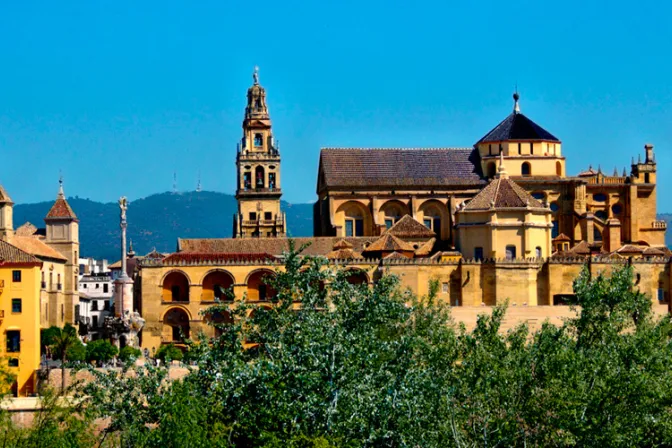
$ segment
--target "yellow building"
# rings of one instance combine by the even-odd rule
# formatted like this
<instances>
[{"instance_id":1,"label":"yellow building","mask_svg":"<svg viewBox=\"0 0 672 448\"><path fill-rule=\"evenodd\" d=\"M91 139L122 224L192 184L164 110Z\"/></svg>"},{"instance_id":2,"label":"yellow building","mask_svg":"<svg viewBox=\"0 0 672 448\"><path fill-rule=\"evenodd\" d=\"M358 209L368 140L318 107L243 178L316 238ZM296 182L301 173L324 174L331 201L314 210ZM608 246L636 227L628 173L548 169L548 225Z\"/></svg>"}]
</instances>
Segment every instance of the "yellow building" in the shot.
<instances>
[{"instance_id":1,"label":"yellow building","mask_svg":"<svg viewBox=\"0 0 672 448\"><path fill-rule=\"evenodd\" d=\"M35 372L39 368L40 358L40 271L42 264L37 258L0 239L0 334L2 340L0 344L0 361L8 365L11 373L17 378L12 390L14 395L23 396L29 395L35 392Z\"/></svg>"},{"instance_id":2,"label":"yellow building","mask_svg":"<svg viewBox=\"0 0 672 448\"><path fill-rule=\"evenodd\" d=\"M237 171L237 181L236 198L238 202L238 210L233 221L234 237L284 237L286 233L286 218L280 209L281 187L279 148L273 137L270 117L266 101L266 90L259 84L258 71L255 67L253 86L248 89L247 102L243 124L243 138L238 148L236 161Z\"/></svg>"},{"instance_id":3,"label":"yellow building","mask_svg":"<svg viewBox=\"0 0 672 448\"><path fill-rule=\"evenodd\" d=\"M572 293L572 283L586 262L594 273L629 263L635 268L637 287L652 298L656 312L667 313L672 272L669 251L664 244L666 222L656 220L656 164L652 145L646 145L644 161L632 162L629 174L607 176L591 168L575 176L567 176L562 141L521 113L518 94L514 95L514 111L470 148L395 149L327 148L320 150L313 238L296 238L297 247L310 243L304 254L325 257L335 266L349 270L352 283L374 283L384 273L399 275L402 285L420 295L426 294L431 280L439 281L439 298L452 305L454 318L473 326L477 316L510 299L510 320L504 329L526 320L533 328L548 318L557 322L568 316L567 299ZM177 253L137 259L136 300L146 323L141 339L143 347L158 348L161 344L182 342L180 335L202 330L211 336L215 330L207 326L207 320L229 318L202 314L218 298L227 298L222 291L231 288L235 302L247 298L268 307L273 293L261 280L282 267L282 253L288 249L284 216L279 205L280 158L272 137L265 90L259 86L255 71L255 83L248 91L243 143L237 154L238 180L236 187L239 209L234 225L234 238L179 239Z\"/></svg>"}]
</instances>

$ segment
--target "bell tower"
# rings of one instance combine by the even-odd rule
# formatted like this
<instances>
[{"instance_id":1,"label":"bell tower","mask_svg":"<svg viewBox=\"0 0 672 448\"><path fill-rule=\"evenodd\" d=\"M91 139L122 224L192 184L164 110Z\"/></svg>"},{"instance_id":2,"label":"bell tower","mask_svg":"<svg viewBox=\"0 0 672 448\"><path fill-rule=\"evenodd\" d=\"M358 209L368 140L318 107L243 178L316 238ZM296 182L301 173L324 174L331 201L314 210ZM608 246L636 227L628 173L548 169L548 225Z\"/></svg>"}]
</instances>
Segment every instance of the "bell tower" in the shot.
<instances>
[{"instance_id":1,"label":"bell tower","mask_svg":"<svg viewBox=\"0 0 672 448\"><path fill-rule=\"evenodd\" d=\"M258 67L254 67L253 82L247 93L247 103L243 125L243 138L238 145L236 162L237 170L237 181L236 198L238 202L238 211L234 216L233 230L234 238L259 237L284 237L286 233L286 218L280 208L281 188L279 147L273 138L271 122L266 101L266 91L259 83Z\"/></svg>"}]
</instances>

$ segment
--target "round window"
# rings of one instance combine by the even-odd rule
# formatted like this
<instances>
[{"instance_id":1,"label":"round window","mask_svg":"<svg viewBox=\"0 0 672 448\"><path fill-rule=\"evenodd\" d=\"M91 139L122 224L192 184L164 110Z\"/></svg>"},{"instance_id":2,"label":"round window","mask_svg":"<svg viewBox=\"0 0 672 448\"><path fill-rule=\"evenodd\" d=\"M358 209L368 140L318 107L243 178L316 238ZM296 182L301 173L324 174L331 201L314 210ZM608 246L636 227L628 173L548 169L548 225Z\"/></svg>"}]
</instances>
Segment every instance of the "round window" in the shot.
<instances>
[{"instance_id":1,"label":"round window","mask_svg":"<svg viewBox=\"0 0 672 448\"><path fill-rule=\"evenodd\" d=\"M618 215L622 213L622 207L620 204L616 204L612 206L612 211L614 215Z\"/></svg>"},{"instance_id":2,"label":"round window","mask_svg":"<svg viewBox=\"0 0 672 448\"><path fill-rule=\"evenodd\" d=\"M559 204L558 206L557 202L553 202L550 204L550 208L552 212L557 212L559 209Z\"/></svg>"},{"instance_id":3,"label":"round window","mask_svg":"<svg viewBox=\"0 0 672 448\"><path fill-rule=\"evenodd\" d=\"M543 192L534 192L531 194L535 199L540 200L544 200L546 196L547 195Z\"/></svg>"},{"instance_id":4,"label":"round window","mask_svg":"<svg viewBox=\"0 0 672 448\"><path fill-rule=\"evenodd\" d=\"M604 202L607 200L607 196L605 194L601 193L597 193L593 195L593 200L597 202Z\"/></svg>"}]
</instances>

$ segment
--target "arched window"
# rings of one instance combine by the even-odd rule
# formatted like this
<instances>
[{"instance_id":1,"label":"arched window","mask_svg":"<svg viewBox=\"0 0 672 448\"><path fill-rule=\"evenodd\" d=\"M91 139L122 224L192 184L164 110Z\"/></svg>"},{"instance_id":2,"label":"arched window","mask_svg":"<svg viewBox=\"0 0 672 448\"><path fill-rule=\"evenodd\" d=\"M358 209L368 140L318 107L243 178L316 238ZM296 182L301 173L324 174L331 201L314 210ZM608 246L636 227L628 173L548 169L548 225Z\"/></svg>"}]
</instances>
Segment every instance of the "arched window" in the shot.
<instances>
[{"instance_id":1,"label":"arched window","mask_svg":"<svg viewBox=\"0 0 672 448\"><path fill-rule=\"evenodd\" d=\"M562 176L562 166L561 162L557 161L556 164L556 175L558 176Z\"/></svg>"},{"instance_id":2,"label":"arched window","mask_svg":"<svg viewBox=\"0 0 672 448\"><path fill-rule=\"evenodd\" d=\"M248 190L252 188L252 179L251 172L247 171L243 173L243 186L244 190Z\"/></svg>"},{"instance_id":3,"label":"arched window","mask_svg":"<svg viewBox=\"0 0 672 448\"><path fill-rule=\"evenodd\" d=\"M559 225L558 221L554 221L556 220L552 221L552 235L551 233L552 238L557 238L555 237L559 236Z\"/></svg>"},{"instance_id":4,"label":"arched window","mask_svg":"<svg viewBox=\"0 0 672 448\"><path fill-rule=\"evenodd\" d=\"M522 145L520 142L517 144L518 148L518 155L521 155L522 153Z\"/></svg>"},{"instance_id":5,"label":"arched window","mask_svg":"<svg viewBox=\"0 0 672 448\"><path fill-rule=\"evenodd\" d=\"M507 260L512 260L516 258L516 246L512 245L507 245L505 251L506 249L506 255L505 255Z\"/></svg>"},{"instance_id":6,"label":"arched window","mask_svg":"<svg viewBox=\"0 0 672 448\"><path fill-rule=\"evenodd\" d=\"M165 336L169 338L171 342L183 343L185 338L189 338L189 333L190 329L189 322L189 317L183 309L177 308L171 308L165 315L163 321L166 332Z\"/></svg>"},{"instance_id":7,"label":"arched window","mask_svg":"<svg viewBox=\"0 0 672 448\"><path fill-rule=\"evenodd\" d=\"M202 301L209 302L217 300L229 300L233 298L231 289L234 283L232 276L227 272L219 270L208 273L202 281L203 288L202 297Z\"/></svg>"},{"instance_id":8,"label":"arched window","mask_svg":"<svg viewBox=\"0 0 672 448\"><path fill-rule=\"evenodd\" d=\"M495 162L489 162L487 166L487 177L489 178L493 178L496 174L496 166Z\"/></svg>"},{"instance_id":9,"label":"arched window","mask_svg":"<svg viewBox=\"0 0 672 448\"><path fill-rule=\"evenodd\" d=\"M257 166L255 170L255 188L264 188L265 180L265 175L264 168L260 166Z\"/></svg>"},{"instance_id":10,"label":"arched window","mask_svg":"<svg viewBox=\"0 0 672 448\"><path fill-rule=\"evenodd\" d=\"M369 283L368 277L364 271L358 270L353 269L346 273L346 278L347 282L353 285L359 285L363 284L365 285Z\"/></svg>"},{"instance_id":11,"label":"arched window","mask_svg":"<svg viewBox=\"0 0 672 448\"><path fill-rule=\"evenodd\" d=\"M407 207L403 204L399 202L395 201L391 201L384 204L381 208L384 215L384 221L385 225L388 229L394 225L401 218L408 213Z\"/></svg>"},{"instance_id":12,"label":"arched window","mask_svg":"<svg viewBox=\"0 0 672 448\"><path fill-rule=\"evenodd\" d=\"M162 300L165 302L189 302L189 281L183 272L175 271L168 274L163 281L163 289Z\"/></svg>"},{"instance_id":13,"label":"arched window","mask_svg":"<svg viewBox=\"0 0 672 448\"><path fill-rule=\"evenodd\" d=\"M276 294L275 290L268 284L274 275L272 271L261 270L253 273L249 276L247 283L247 298L251 301L266 301L272 299Z\"/></svg>"},{"instance_id":14,"label":"arched window","mask_svg":"<svg viewBox=\"0 0 672 448\"><path fill-rule=\"evenodd\" d=\"M263 137L261 133L257 133L254 137L254 145L258 147L261 146L263 146Z\"/></svg>"},{"instance_id":15,"label":"arched window","mask_svg":"<svg viewBox=\"0 0 672 448\"><path fill-rule=\"evenodd\" d=\"M535 255L537 259L541 259L542 257L542 248L538 246L537 246L535 250Z\"/></svg>"},{"instance_id":16,"label":"arched window","mask_svg":"<svg viewBox=\"0 0 672 448\"><path fill-rule=\"evenodd\" d=\"M645 173L645 183L650 183L650 175L649 173Z\"/></svg>"},{"instance_id":17,"label":"arched window","mask_svg":"<svg viewBox=\"0 0 672 448\"><path fill-rule=\"evenodd\" d=\"M593 200L596 202L604 202L608 199L607 198L606 194L602 193L597 193L593 195Z\"/></svg>"},{"instance_id":18,"label":"arched window","mask_svg":"<svg viewBox=\"0 0 672 448\"><path fill-rule=\"evenodd\" d=\"M430 229L436 233L437 237L441 238L442 222L441 218L442 214L440 207L444 206L436 201L431 201L422 205L421 210L423 214L423 223L426 227Z\"/></svg>"},{"instance_id":19,"label":"arched window","mask_svg":"<svg viewBox=\"0 0 672 448\"><path fill-rule=\"evenodd\" d=\"M531 168L530 163L526 162L525 161L522 165L521 170L521 174L524 176L530 176L531 174Z\"/></svg>"}]
</instances>

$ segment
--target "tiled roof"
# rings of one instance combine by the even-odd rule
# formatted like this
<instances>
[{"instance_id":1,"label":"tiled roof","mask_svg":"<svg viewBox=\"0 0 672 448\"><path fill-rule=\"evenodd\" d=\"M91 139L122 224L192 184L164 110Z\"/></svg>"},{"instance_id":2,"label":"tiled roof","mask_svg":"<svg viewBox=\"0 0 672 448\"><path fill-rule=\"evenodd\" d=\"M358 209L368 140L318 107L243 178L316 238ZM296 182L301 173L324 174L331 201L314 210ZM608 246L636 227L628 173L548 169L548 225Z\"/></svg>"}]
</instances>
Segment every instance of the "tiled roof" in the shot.
<instances>
[{"instance_id":1,"label":"tiled roof","mask_svg":"<svg viewBox=\"0 0 672 448\"><path fill-rule=\"evenodd\" d=\"M408 259L409 257L402 254L402 253L397 252L393 252L382 258L385 260L404 259Z\"/></svg>"},{"instance_id":2,"label":"tiled roof","mask_svg":"<svg viewBox=\"0 0 672 448\"><path fill-rule=\"evenodd\" d=\"M77 218L74 212L64 197L59 197L57 199L48 213L45 219L72 219L76 220Z\"/></svg>"},{"instance_id":3,"label":"tiled roof","mask_svg":"<svg viewBox=\"0 0 672 448\"><path fill-rule=\"evenodd\" d=\"M572 240L566 235L563 233L561 233L551 241L556 242L568 242Z\"/></svg>"},{"instance_id":4,"label":"tiled roof","mask_svg":"<svg viewBox=\"0 0 672 448\"><path fill-rule=\"evenodd\" d=\"M11 244L32 255L39 258L46 258L59 261L67 261L67 258L65 257L59 252L48 245L38 238L30 236L13 235L10 240Z\"/></svg>"},{"instance_id":5,"label":"tiled roof","mask_svg":"<svg viewBox=\"0 0 672 448\"><path fill-rule=\"evenodd\" d=\"M577 176L578 177L589 177L594 176L598 174L598 171L594 170L591 165L588 169L588 170L580 172Z\"/></svg>"},{"instance_id":6,"label":"tiled roof","mask_svg":"<svg viewBox=\"0 0 672 448\"><path fill-rule=\"evenodd\" d=\"M454 185L480 185L484 182L481 177L478 156L474 148L403 149L326 148L322 148L320 156L320 168L318 189L323 187L334 188L361 187L365 186L380 187L444 187Z\"/></svg>"},{"instance_id":7,"label":"tiled roof","mask_svg":"<svg viewBox=\"0 0 672 448\"><path fill-rule=\"evenodd\" d=\"M424 243L416 250L415 251L415 255L418 256L426 256L430 255L433 249L436 242L436 238L431 238L431 239Z\"/></svg>"},{"instance_id":8,"label":"tiled roof","mask_svg":"<svg viewBox=\"0 0 672 448\"><path fill-rule=\"evenodd\" d=\"M488 210L492 208L524 208L528 206L535 208L542 208L543 206L538 200L534 198L526 191L509 178L505 177L499 177L494 179L482 190L465 206L464 210Z\"/></svg>"},{"instance_id":9,"label":"tiled roof","mask_svg":"<svg viewBox=\"0 0 672 448\"><path fill-rule=\"evenodd\" d=\"M210 261L215 263L226 262L259 261L272 261L277 259L270 254L262 253L256 253L252 254L248 253L182 253L178 252L170 255L163 259L164 264L191 262L195 262Z\"/></svg>"},{"instance_id":10,"label":"tiled roof","mask_svg":"<svg viewBox=\"0 0 672 448\"><path fill-rule=\"evenodd\" d=\"M41 262L37 258L15 246L5 241L0 240L0 265L16 263L25 264L32 264L39 265Z\"/></svg>"},{"instance_id":11,"label":"tiled roof","mask_svg":"<svg viewBox=\"0 0 672 448\"><path fill-rule=\"evenodd\" d=\"M289 249L289 238L224 238L220 239L178 239L178 252L207 253L264 253L279 256ZM293 238L296 250L306 244L310 244L301 254L308 255L325 255L333 250L334 247L341 239L352 245L352 249L357 252L362 252L365 244L373 242L377 237L306 237L302 238Z\"/></svg>"},{"instance_id":12,"label":"tiled roof","mask_svg":"<svg viewBox=\"0 0 672 448\"><path fill-rule=\"evenodd\" d=\"M389 233L385 233L378 239L365 248L364 253L373 252L380 252L403 251L413 252L414 250L411 244L404 241Z\"/></svg>"},{"instance_id":13,"label":"tiled roof","mask_svg":"<svg viewBox=\"0 0 672 448\"><path fill-rule=\"evenodd\" d=\"M652 256L667 256L666 252L661 249L651 247L647 247L643 252L643 255Z\"/></svg>"},{"instance_id":14,"label":"tiled roof","mask_svg":"<svg viewBox=\"0 0 672 448\"><path fill-rule=\"evenodd\" d=\"M12 200L11 199L6 191L2 185L0 185L0 203L6 203L13 204Z\"/></svg>"},{"instance_id":15,"label":"tiled roof","mask_svg":"<svg viewBox=\"0 0 672 448\"><path fill-rule=\"evenodd\" d=\"M338 241L333 247L334 250L345 249L350 249L353 247L351 243L348 242L344 239L342 239Z\"/></svg>"},{"instance_id":16,"label":"tiled roof","mask_svg":"<svg viewBox=\"0 0 672 448\"><path fill-rule=\"evenodd\" d=\"M499 142L513 140L523 140L560 142L557 138L521 113L517 112L513 112L480 140L476 143Z\"/></svg>"},{"instance_id":17,"label":"tiled roof","mask_svg":"<svg viewBox=\"0 0 672 448\"><path fill-rule=\"evenodd\" d=\"M431 238L436 236L435 232L429 229L424 225L408 215L405 215L385 232L401 238Z\"/></svg>"},{"instance_id":18,"label":"tiled roof","mask_svg":"<svg viewBox=\"0 0 672 448\"><path fill-rule=\"evenodd\" d=\"M35 235L38 230L32 223L28 222L25 223L15 230L14 234L20 236L30 236Z\"/></svg>"},{"instance_id":19,"label":"tiled roof","mask_svg":"<svg viewBox=\"0 0 672 448\"><path fill-rule=\"evenodd\" d=\"M326 258L330 259L343 260L360 259L362 258L362 254L353 250L349 248L344 248L342 249L336 249L326 254Z\"/></svg>"},{"instance_id":20,"label":"tiled roof","mask_svg":"<svg viewBox=\"0 0 672 448\"><path fill-rule=\"evenodd\" d=\"M641 248L640 247L628 244L627 244L615 251L620 254L642 254L645 250Z\"/></svg>"}]
</instances>

